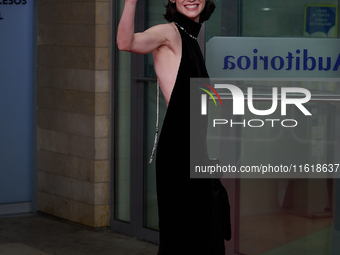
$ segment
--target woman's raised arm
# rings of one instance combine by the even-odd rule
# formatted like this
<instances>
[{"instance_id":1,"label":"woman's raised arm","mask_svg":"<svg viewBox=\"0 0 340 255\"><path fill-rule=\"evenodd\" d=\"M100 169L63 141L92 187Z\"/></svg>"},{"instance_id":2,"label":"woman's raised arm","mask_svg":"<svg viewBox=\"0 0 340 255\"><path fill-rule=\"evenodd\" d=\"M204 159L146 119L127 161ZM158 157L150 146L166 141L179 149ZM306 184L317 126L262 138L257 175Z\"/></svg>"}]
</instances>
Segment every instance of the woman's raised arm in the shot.
<instances>
[{"instance_id":1,"label":"woman's raised arm","mask_svg":"<svg viewBox=\"0 0 340 255\"><path fill-rule=\"evenodd\" d=\"M146 54L151 52L163 45L166 45L168 41L166 37L167 31L170 27L169 28L169 24L163 25L158 25L151 28L141 33L134 33L134 20L137 2L137 0L125 0L124 10L118 27L117 36L117 42L119 50L127 51L140 54Z\"/></svg>"}]
</instances>

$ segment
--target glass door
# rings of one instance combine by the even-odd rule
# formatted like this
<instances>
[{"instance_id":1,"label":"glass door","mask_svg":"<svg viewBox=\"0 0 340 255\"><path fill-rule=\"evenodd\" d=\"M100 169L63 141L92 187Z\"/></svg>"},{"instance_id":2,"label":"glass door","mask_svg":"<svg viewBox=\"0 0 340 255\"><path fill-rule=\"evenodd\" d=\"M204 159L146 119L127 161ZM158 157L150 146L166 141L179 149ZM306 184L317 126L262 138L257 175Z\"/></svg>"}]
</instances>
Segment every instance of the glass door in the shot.
<instances>
[{"instance_id":1,"label":"glass door","mask_svg":"<svg viewBox=\"0 0 340 255\"><path fill-rule=\"evenodd\" d=\"M154 143L156 129L157 89L157 80L154 69L152 54L140 55L117 51L115 60L116 64L116 76L114 96L115 108L114 124L115 128L114 143L114 195L112 224L113 229L141 239L158 243L158 218L155 169L155 158L149 163ZM135 31L142 31L154 25L166 22L163 16L165 12L164 4L168 1L150 0L139 0L137 4ZM166 110L166 105L161 91L159 97L159 130L161 130L163 120ZM124 1L116 1L117 25L124 6Z\"/></svg>"},{"instance_id":2,"label":"glass door","mask_svg":"<svg viewBox=\"0 0 340 255\"><path fill-rule=\"evenodd\" d=\"M231 241L226 243L227 254L264 254L268 255L281 254L335 254L339 251L337 225L339 214L337 198L339 186L337 179L297 179L293 178L279 179L241 179L222 179L229 194L232 212L233 236ZM337 82L303 81L293 86L308 88L314 94L323 94L322 100L310 102L307 107L314 114L309 123L301 123L301 128L293 132L283 132L281 128L271 128L257 129L246 127L232 129L228 135L228 164L249 166L264 164L278 165L298 162L311 165L340 163L338 152L339 135L337 133L340 116L340 102L332 98L340 93L339 78ZM228 1L216 0L216 11L205 25L206 43L215 36L248 37L266 37L307 38L312 41L316 38L334 39L339 37L338 0L292 0ZM254 105L256 109L270 109L271 102L258 100ZM279 81L273 81L268 86L282 87ZM256 118L249 112L245 112L245 119ZM247 66L247 62L239 62L241 67ZM243 61L247 59L243 56Z\"/></svg>"},{"instance_id":3,"label":"glass door","mask_svg":"<svg viewBox=\"0 0 340 255\"><path fill-rule=\"evenodd\" d=\"M157 110L157 79L154 68L152 54L145 55L145 99L144 104L145 118L144 131L145 129L144 166L144 181L143 186L144 198L143 202L144 206L143 211L144 216L143 219L143 226L149 229L158 230L158 211L157 206L156 183L156 173L155 168L156 154L151 163L149 163L154 144L156 128ZM148 0L146 8L146 27L148 28L155 25L164 23L166 22L163 16L165 12L164 5L167 1L152 0ZM159 93L159 130L161 130L163 121L166 111L166 103L160 90Z\"/></svg>"}]
</instances>

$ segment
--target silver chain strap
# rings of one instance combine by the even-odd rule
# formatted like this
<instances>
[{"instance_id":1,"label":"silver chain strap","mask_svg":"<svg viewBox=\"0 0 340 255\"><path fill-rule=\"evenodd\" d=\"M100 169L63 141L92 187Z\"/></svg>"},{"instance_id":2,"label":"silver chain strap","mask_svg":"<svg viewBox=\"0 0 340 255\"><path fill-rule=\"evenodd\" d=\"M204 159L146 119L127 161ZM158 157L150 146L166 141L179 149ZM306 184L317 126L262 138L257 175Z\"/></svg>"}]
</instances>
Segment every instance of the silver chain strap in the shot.
<instances>
[{"instance_id":1,"label":"silver chain strap","mask_svg":"<svg viewBox=\"0 0 340 255\"><path fill-rule=\"evenodd\" d=\"M154 143L150 158L148 163L151 164L153 160L155 153L157 145L158 137L159 118L159 103L160 91L160 87L158 79L157 80L157 107L156 127L156 131L154 141Z\"/></svg>"},{"instance_id":2,"label":"silver chain strap","mask_svg":"<svg viewBox=\"0 0 340 255\"><path fill-rule=\"evenodd\" d=\"M195 40L197 40L197 37L196 37L192 35L188 32L181 26L176 22L173 22L183 31L190 37Z\"/></svg>"}]
</instances>

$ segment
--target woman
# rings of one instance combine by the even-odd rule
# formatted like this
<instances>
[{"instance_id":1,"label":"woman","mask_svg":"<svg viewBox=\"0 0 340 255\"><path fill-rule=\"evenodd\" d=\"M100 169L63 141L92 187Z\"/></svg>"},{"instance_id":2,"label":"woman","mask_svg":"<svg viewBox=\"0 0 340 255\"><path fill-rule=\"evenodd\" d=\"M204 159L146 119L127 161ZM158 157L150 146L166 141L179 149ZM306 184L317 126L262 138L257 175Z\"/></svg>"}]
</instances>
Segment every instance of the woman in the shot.
<instances>
[{"instance_id":1,"label":"woman","mask_svg":"<svg viewBox=\"0 0 340 255\"><path fill-rule=\"evenodd\" d=\"M193 116L204 125L206 118L199 115L199 111L191 111L189 102L190 94L190 78L203 77L208 77L203 57L197 42L197 37L201 27L201 23L208 19L214 10L215 6L211 0L171 0L167 3L165 18L171 23L154 26L141 33L134 33L134 19L137 0L125 0L125 5L118 29L117 40L119 49L135 53L144 54L152 53L158 81L168 107L157 148L156 169L160 235L159 255L191 254L196 255L224 255L224 239L230 239L230 222L221 211L221 204L216 202L222 191L223 198L227 199L226 193L218 180L204 179L190 179L189 171L190 165L190 118L195 114L200 116ZM198 140L197 145L203 148L199 155L193 155L205 164L208 160L205 143L205 134L197 133Z\"/></svg>"}]
</instances>

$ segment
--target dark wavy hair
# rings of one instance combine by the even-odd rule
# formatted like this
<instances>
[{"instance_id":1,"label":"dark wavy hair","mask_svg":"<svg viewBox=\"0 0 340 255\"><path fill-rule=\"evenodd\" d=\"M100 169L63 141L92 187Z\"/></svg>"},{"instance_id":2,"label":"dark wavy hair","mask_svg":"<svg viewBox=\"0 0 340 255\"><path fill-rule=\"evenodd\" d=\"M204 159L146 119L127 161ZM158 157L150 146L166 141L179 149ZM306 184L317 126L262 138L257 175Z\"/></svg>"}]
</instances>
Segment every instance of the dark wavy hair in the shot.
<instances>
[{"instance_id":1,"label":"dark wavy hair","mask_svg":"<svg viewBox=\"0 0 340 255\"><path fill-rule=\"evenodd\" d=\"M211 14L214 12L215 8L215 3L211 0L206 0L206 4L205 7L201 13L199 22L202 23L210 18ZM165 5L166 11L166 12L164 15L164 17L167 21L172 22L177 11L176 7L176 3L173 3L169 1L168 0L168 4Z\"/></svg>"}]
</instances>

